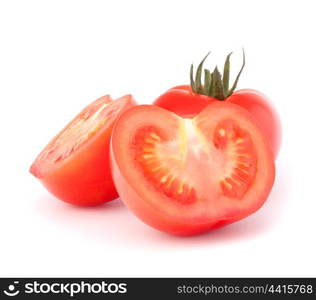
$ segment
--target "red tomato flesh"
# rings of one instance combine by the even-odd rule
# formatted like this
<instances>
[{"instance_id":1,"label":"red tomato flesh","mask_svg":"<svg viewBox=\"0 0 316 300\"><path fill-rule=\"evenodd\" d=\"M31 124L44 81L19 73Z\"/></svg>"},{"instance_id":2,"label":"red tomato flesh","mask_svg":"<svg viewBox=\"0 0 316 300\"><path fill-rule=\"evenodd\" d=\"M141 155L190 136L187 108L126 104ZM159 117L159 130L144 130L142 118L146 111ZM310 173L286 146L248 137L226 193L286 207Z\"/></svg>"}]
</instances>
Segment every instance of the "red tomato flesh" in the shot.
<instances>
[{"instance_id":1,"label":"red tomato flesh","mask_svg":"<svg viewBox=\"0 0 316 300\"><path fill-rule=\"evenodd\" d=\"M113 101L109 96L104 96L96 100L83 109L44 149L39 155L31 166L30 171L34 176L38 178L49 191L58 198L67 202L78 205L97 205L115 199L118 195L114 186L110 170L109 159L109 147L112 130L115 120L121 113L135 104L132 96L128 95Z\"/></svg>"},{"instance_id":2,"label":"red tomato flesh","mask_svg":"<svg viewBox=\"0 0 316 300\"><path fill-rule=\"evenodd\" d=\"M113 131L111 153L112 173L119 194L127 206L144 222L160 230L173 234L184 235L196 234L234 222L247 216L259 209L265 201L272 187L274 179L274 161L267 140L254 119L248 112L234 104L216 101L193 118L183 118L157 106L145 105L132 108L120 117Z\"/></svg>"}]
</instances>

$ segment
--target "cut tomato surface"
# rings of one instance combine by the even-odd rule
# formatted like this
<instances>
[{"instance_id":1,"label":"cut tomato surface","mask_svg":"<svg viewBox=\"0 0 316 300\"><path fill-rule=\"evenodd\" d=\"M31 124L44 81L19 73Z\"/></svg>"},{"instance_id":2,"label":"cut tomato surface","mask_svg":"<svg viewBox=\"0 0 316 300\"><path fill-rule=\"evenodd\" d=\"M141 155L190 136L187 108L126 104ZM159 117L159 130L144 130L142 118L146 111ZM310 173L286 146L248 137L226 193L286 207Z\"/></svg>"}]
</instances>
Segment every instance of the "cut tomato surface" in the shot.
<instances>
[{"instance_id":1,"label":"cut tomato surface","mask_svg":"<svg viewBox=\"0 0 316 300\"><path fill-rule=\"evenodd\" d=\"M82 110L44 149L35 160L29 171L40 180L48 190L58 198L67 202L78 205L95 205L115 199L118 195L114 186L110 170L109 157L109 151L110 139L114 123L120 114L135 104L132 96L128 95L113 101L109 96L104 96L96 100Z\"/></svg>"},{"instance_id":2,"label":"cut tomato surface","mask_svg":"<svg viewBox=\"0 0 316 300\"><path fill-rule=\"evenodd\" d=\"M228 224L246 217L260 208L267 198L274 181L274 160L266 138L252 116L245 110L234 104L216 101L208 106L193 118L183 118L157 106L145 105L131 108L120 117L113 131L111 151L112 173L119 194L127 206L144 222L158 229L172 234L187 235L199 233Z\"/></svg>"}]
</instances>

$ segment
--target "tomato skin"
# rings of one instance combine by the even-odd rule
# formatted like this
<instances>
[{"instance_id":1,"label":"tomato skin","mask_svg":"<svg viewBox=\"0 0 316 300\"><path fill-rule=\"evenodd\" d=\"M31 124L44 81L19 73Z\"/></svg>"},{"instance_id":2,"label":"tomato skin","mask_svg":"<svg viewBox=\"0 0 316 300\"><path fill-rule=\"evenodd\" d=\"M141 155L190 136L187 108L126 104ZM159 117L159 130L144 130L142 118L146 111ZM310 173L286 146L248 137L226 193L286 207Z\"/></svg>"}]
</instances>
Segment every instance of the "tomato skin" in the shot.
<instances>
[{"instance_id":1,"label":"tomato skin","mask_svg":"<svg viewBox=\"0 0 316 300\"><path fill-rule=\"evenodd\" d=\"M165 93L158 97L153 103L153 104L173 112L177 114L182 117L189 118L193 117L203 110L206 106L213 102L217 101L216 99L203 95L192 93L190 86L178 86L169 90Z\"/></svg>"},{"instance_id":2,"label":"tomato skin","mask_svg":"<svg viewBox=\"0 0 316 300\"><path fill-rule=\"evenodd\" d=\"M109 144L111 133L111 127L103 133L88 147L75 154L62 166L53 170L53 171L41 178L39 178L42 184L56 197L64 201L75 205L86 206L92 206L101 204L113 200L118 197L118 195L113 183L109 163Z\"/></svg>"},{"instance_id":3,"label":"tomato skin","mask_svg":"<svg viewBox=\"0 0 316 300\"><path fill-rule=\"evenodd\" d=\"M277 158L281 143L281 123L277 112L268 98L261 92L251 89L242 89L235 92L229 97L225 101L239 105L251 113L258 122L259 125L268 139L275 159ZM155 100L153 104L162 107L175 113L183 117L193 117L204 109L208 105L216 101L221 101L214 98L203 95L192 93L192 88L188 85L181 85L170 89Z\"/></svg>"},{"instance_id":4,"label":"tomato skin","mask_svg":"<svg viewBox=\"0 0 316 300\"><path fill-rule=\"evenodd\" d=\"M262 129L270 144L274 157L275 159L279 153L281 142L281 122L276 110L273 106L270 100L265 95L258 91L250 89L243 89L235 92L229 97L226 101L236 104L242 107L252 114L258 122L258 124Z\"/></svg>"},{"instance_id":5,"label":"tomato skin","mask_svg":"<svg viewBox=\"0 0 316 300\"><path fill-rule=\"evenodd\" d=\"M168 139L174 136L176 129L170 119L178 118L166 110L150 105L137 106L126 111L118 120L114 128L111 140L111 163L112 175L119 194L122 200L129 209L145 223L161 231L177 235L187 236L201 233L215 229L239 220L249 215L257 210L263 205L267 198L273 185L275 173L272 153L263 134L259 129L253 117L247 112L236 105L218 101L208 106L207 111L202 112L199 120L213 119L209 117L216 115L220 106L227 107L231 106L234 110L232 112L242 116L247 122L251 122L256 129L256 136L262 142L256 146L260 153L260 163L258 166L258 175L260 179L255 183L253 188L244 199L233 200L227 204L223 205L224 212L220 212L218 217L212 218L202 217L198 215L190 219L186 212L186 207L183 203L184 210L174 208L178 204L172 204L173 209L169 209L166 200L162 197L156 195L162 192L155 191L148 185L148 181L143 179L138 174L139 167L134 165L135 159L132 154L133 145L126 141L129 137L132 139L133 133L137 132L137 128L142 128L144 125L152 128L159 124L162 131L166 133ZM192 177L205 177L199 169L197 173L193 173ZM246 200L247 208L241 209L239 205Z\"/></svg>"},{"instance_id":6,"label":"tomato skin","mask_svg":"<svg viewBox=\"0 0 316 300\"><path fill-rule=\"evenodd\" d=\"M30 171L52 194L61 200L75 205L84 206L95 206L113 200L118 197L113 181L110 169L109 153L110 151L110 140L114 123L106 127L101 129L81 147L64 160L44 172L41 169L40 165L36 160L31 167ZM124 101L124 106L119 114L128 109L136 104L131 95L120 98Z\"/></svg>"}]
</instances>

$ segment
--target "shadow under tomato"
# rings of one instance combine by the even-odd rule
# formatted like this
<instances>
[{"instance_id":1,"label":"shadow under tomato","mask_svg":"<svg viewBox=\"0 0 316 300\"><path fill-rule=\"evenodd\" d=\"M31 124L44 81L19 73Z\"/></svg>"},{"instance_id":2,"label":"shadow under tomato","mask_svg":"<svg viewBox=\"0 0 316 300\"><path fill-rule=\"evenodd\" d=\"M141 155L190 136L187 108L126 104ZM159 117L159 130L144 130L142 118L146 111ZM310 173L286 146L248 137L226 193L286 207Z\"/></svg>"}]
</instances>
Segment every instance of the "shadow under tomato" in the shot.
<instances>
[{"instance_id":1,"label":"shadow under tomato","mask_svg":"<svg viewBox=\"0 0 316 300\"><path fill-rule=\"evenodd\" d=\"M286 206L287 193L289 192L288 186L290 185L288 175L291 172L281 163L277 163L277 177L273 188L268 200L259 211L243 220L209 232L195 236L184 237L174 236L157 231L144 224L135 217L125 207L121 200L117 199L100 206L90 207L79 207L68 204L58 200L48 194L44 196L37 202L40 213L53 222L72 231L100 241L106 243L109 241L124 246L128 245L145 248L153 248L158 247L176 249L180 247L215 246L219 244L225 244L245 240L257 238L261 235L273 230L281 220Z\"/></svg>"}]
</instances>

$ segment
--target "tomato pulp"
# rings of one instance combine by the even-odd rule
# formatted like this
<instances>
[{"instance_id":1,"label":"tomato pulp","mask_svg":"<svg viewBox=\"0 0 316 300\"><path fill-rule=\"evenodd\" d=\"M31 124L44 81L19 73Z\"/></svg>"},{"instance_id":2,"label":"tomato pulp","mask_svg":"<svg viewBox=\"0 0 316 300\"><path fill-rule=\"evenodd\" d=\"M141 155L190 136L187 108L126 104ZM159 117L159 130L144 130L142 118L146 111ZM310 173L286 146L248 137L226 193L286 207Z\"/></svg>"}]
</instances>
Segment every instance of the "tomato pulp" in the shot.
<instances>
[{"instance_id":1,"label":"tomato pulp","mask_svg":"<svg viewBox=\"0 0 316 300\"><path fill-rule=\"evenodd\" d=\"M281 140L281 128L280 119L275 109L272 104L266 96L260 92L252 89L242 89L232 93L232 94L223 101L236 104L247 110L249 112L255 117L259 126L268 139L272 151L275 159L277 156L280 148ZM191 86L187 85L183 85L172 88L157 98L154 102L154 104L171 111L183 117L190 118L195 116L199 113L208 105L219 100L215 98L200 94L194 93L193 94Z\"/></svg>"},{"instance_id":2,"label":"tomato pulp","mask_svg":"<svg viewBox=\"0 0 316 300\"><path fill-rule=\"evenodd\" d=\"M83 109L42 151L31 166L30 171L34 176L38 178L49 191L58 198L69 203L83 206L96 205L115 199L118 195L114 186L110 170L109 157L109 149L111 133L116 119L121 113L135 104L132 96L128 95L113 101L109 96L104 96L96 100Z\"/></svg>"},{"instance_id":3,"label":"tomato pulp","mask_svg":"<svg viewBox=\"0 0 316 300\"><path fill-rule=\"evenodd\" d=\"M112 175L119 194L124 202L141 220L159 230L178 235L189 235L204 232L239 220L253 213L263 205L272 187L274 180L274 160L266 138L250 113L235 104L216 100L192 118L183 118L162 108L152 105L143 105L132 108L125 112L118 120L113 131L111 142Z\"/></svg>"}]
</instances>

